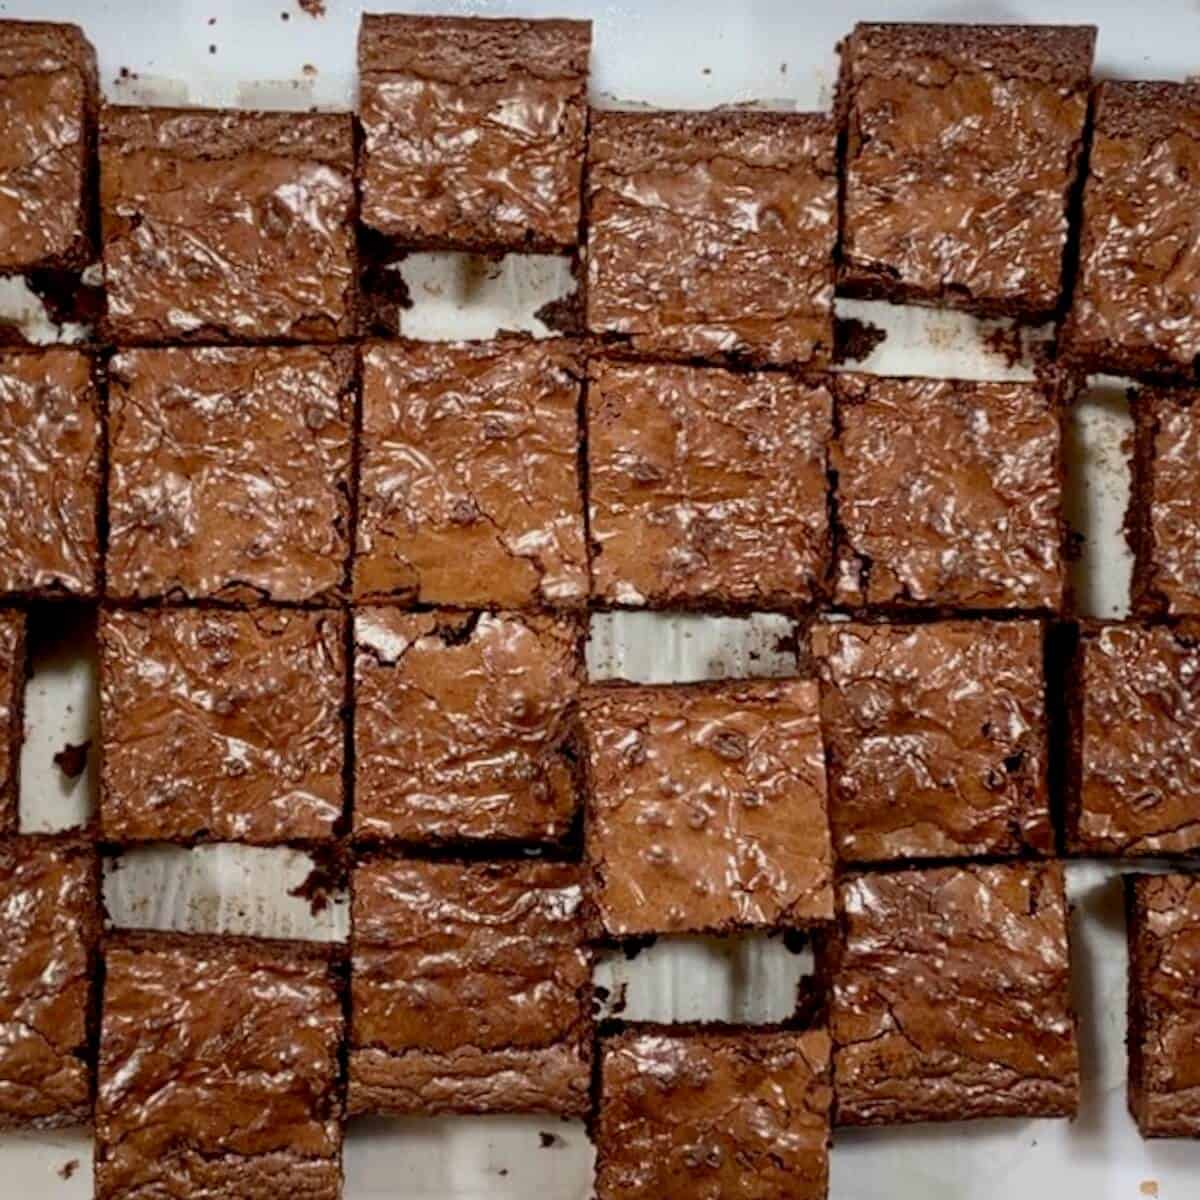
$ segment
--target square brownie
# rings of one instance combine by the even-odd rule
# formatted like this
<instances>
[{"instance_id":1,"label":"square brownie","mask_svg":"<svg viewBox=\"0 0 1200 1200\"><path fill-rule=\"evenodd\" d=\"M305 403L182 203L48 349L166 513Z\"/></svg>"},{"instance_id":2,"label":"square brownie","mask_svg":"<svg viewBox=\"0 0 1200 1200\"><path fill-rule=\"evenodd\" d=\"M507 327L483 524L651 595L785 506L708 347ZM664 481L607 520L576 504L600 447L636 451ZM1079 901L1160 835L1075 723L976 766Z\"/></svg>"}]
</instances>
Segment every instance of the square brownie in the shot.
<instances>
[{"instance_id":1,"label":"square brownie","mask_svg":"<svg viewBox=\"0 0 1200 1200\"><path fill-rule=\"evenodd\" d=\"M588 330L650 357L822 368L831 362L833 340L834 248L837 229L837 183L834 124L828 115L732 110L717 112L593 112L590 127L587 176L586 315Z\"/></svg>"},{"instance_id":2,"label":"square brownie","mask_svg":"<svg viewBox=\"0 0 1200 1200\"><path fill-rule=\"evenodd\" d=\"M358 837L420 843L467 841L551 842L562 840L573 827L577 806L576 699L585 675L583 650L586 629L577 619L528 614L466 614L443 611L411 613L373 607L355 613L355 776L354 831Z\"/></svg>"},{"instance_id":3,"label":"square brownie","mask_svg":"<svg viewBox=\"0 0 1200 1200\"><path fill-rule=\"evenodd\" d=\"M596 904L605 932L616 939L664 933L726 933L812 925L833 918L832 855L827 808L825 767L815 681L789 679L650 686L598 685L585 692L580 711L586 764L585 854L593 873Z\"/></svg>"},{"instance_id":4,"label":"square brownie","mask_svg":"<svg viewBox=\"0 0 1200 1200\"><path fill-rule=\"evenodd\" d=\"M268 1200L290 1195L308 1200L338 1200L341 1194L342 1107L339 1058L344 1026L342 999L330 948L298 942L273 942L219 935L123 934L107 943L96 1106L95 1193L97 1200L145 1200L189 1196Z\"/></svg>"},{"instance_id":5,"label":"square brownie","mask_svg":"<svg viewBox=\"0 0 1200 1200\"><path fill-rule=\"evenodd\" d=\"M101 485L102 436L99 398L92 357L71 348L0 352L0 504L0 595L39 599L61 596L90 599L97 595L100 558L98 513Z\"/></svg>"},{"instance_id":6,"label":"square brownie","mask_svg":"<svg viewBox=\"0 0 1200 1200\"><path fill-rule=\"evenodd\" d=\"M984 314L1046 319L1058 309L1064 288L1063 267L1068 238L1068 214L1082 159L1096 28L1089 26L959 25L860 23L840 47L842 64L836 106L844 143L844 185L839 289L849 295L962 308Z\"/></svg>"},{"instance_id":7,"label":"square brownie","mask_svg":"<svg viewBox=\"0 0 1200 1200\"><path fill-rule=\"evenodd\" d=\"M100 129L101 228L107 301L104 331L115 343L334 341L355 335L357 303L353 119L346 114L155 108L106 107Z\"/></svg>"},{"instance_id":8,"label":"square brownie","mask_svg":"<svg viewBox=\"0 0 1200 1200\"><path fill-rule=\"evenodd\" d=\"M816 624L810 636L821 682L821 711L829 777L830 811L835 850L841 861L859 863L1054 853L1047 775L1048 745L1043 625L1039 622L975 620L910 625L847 623Z\"/></svg>"},{"instance_id":9,"label":"square brownie","mask_svg":"<svg viewBox=\"0 0 1200 1200\"><path fill-rule=\"evenodd\" d=\"M579 462L579 403L583 370L581 349L570 341L503 337L493 341L450 343L376 343L363 356L363 424L354 589L356 600L380 599L463 608L583 607L589 591Z\"/></svg>"},{"instance_id":10,"label":"square brownie","mask_svg":"<svg viewBox=\"0 0 1200 1200\"><path fill-rule=\"evenodd\" d=\"M342 594L349 555L349 503L355 376L354 351L351 347L145 348L118 353L110 362L109 447L107 594L114 600L136 599L323 602Z\"/></svg>"},{"instance_id":11,"label":"square brownie","mask_svg":"<svg viewBox=\"0 0 1200 1200\"><path fill-rule=\"evenodd\" d=\"M23 613L0 608L0 835L17 832L19 803L19 768L24 732L24 696L27 674L26 635L26 619Z\"/></svg>"},{"instance_id":12,"label":"square brownie","mask_svg":"<svg viewBox=\"0 0 1200 1200\"><path fill-rule=\"evenodd\" d=\"M832 556L829 508L828 451L832 432L832 401L828 387L776 373L748 375L717 369L597 360L590 365L587 404L588 489L594 595L603 603L648 608L763 609L804 610L827 592Z\"/></svg>"},{"instance_id":13,"label":"square brownie","mask_svg":"<svg viewBox=\"0 0 1200 1200\"><path fill-rule=\"evenodd\" d=\"M589 1110L593 998L583 875L576 865L546 862L470 863L371 857L355 866L352 879L351 1028L348 1093L350 1114L543 1113L579 1117Z\"/></svg>"},{"instance_id":14,"label":"square brownie","mask_svg":"<svg viewBox=\"0 0 1200 1200\"><path fill-rule=\"evenodd\" d=\"M0 108L5 136L0 145L0 274L16 274L38 270L82 270L92 258L94 217L92 190L96 121L100 98L95 51L77 25L7 20L0 22Z\"/></svg>"},{"instance_id":15,"label":"square brownie","mask_svg":"<svg viewBox=\"0 0 1200 1200\"><path fill-rule=\"evenodd\" d=\"M838 883L838 924L820 947L819 968L828 988L833 1054L836 1122L843 1125L885 1125L924 1121L1075 1116L1079 1097L1079 1071L1075 1017L1070 1006L1067 902L1062 864L973 865L850 876Z\"/></svg>"},{"instance_id":16,"label":"square brownie","mask_svg":"<svg viewBox=\"0 0 1200 1200\"><path fill-rule=\"evenodd\" d=\"M247 612L191 608L105 611L100 620L100 708L102 739L99 813L102 837L112 843L151 841L218 841L263 844L330 839L340 824L344 808L343 785L345 674L345 621L344 614L258 607Z\"/></svg>"},{"instance_id":17,"label":"square brownie","mask_svg":"<svg viewBox=\"0 0 1200 1200\"><path fill-rule=\"evenodd\" d=\"M851 610L1015 611L1055 613L1064 607L1067 583L1063 505L1063 442L1061 409L1054 389L1040 383L1003 383L873 377L847 374L836 379L838 436L832 450L838 520L835 600Z\"/></svg>"},{"instance_id":18,"label":"square brownie","mask_svg":"<svg viewBox=\"0 0 1200 1200\"><path fill-rule=\"evenodd\" d=\"M92 1089L89 1041L95 1025L94 1005L98 975L97 945L101 926L100 867L95 850L78 839L40 836L0 837L0 918L6 935L0 954L0 1129L56 1127L86 1123L91 1117Z\"/></svg>"},{"instance_id":19,"label":"square brownie","mask_svg":"<svg viewBox=\"0 0 1200 1200\"><path fill-rule=\"evenodd\" d=\"M1200 1137L1200 994L1196 986L1200 947L1200 876L1182 875L1128 875L1124 877L1129 955L1128 998L1129 1107L1144 1137Z\"/></svg>"},{"instance_id":20,"label":"square brownie","mask_svg":"<svg viewBox=\"0 0 1200 1200\"><path fill-rule=\"evenodd\" d=\"M370 229L405 246L490 252L560 250L574 245L579 237L591 21L494 19L363 14L359 38L359 112L364 138L360 170L363 223Z\"/></svg>"},{"instance_id":21,"label":"square brownie","mask_svg":"<svg viewBox=\"0 0 1200 1200\"><path fill-rule=\"evenodd\" d=\"M695 1200L699 1197L736 1197L751 1200L823 1200L827 1197L831 1100L830 1041L827 1031L712 1025L634 1025L599 1042L600 1076L597 1127L596 1200Z\"/></svg>"}]
</instances>

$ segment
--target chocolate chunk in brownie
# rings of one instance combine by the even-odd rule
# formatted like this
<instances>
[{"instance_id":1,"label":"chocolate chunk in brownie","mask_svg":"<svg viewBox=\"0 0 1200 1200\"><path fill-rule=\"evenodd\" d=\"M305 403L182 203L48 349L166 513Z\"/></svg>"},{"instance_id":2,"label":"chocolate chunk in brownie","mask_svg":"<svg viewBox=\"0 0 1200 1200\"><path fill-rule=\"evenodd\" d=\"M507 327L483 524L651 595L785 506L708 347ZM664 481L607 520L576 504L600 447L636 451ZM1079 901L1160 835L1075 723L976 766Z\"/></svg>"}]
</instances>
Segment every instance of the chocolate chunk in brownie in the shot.
<instances>
[{"instance_id":1,"label":"chocolate chunk in brownie","mask_svg":"<svg viewBox=\"0 0 1200 1200\"><path fill-rule=\"evenodd\" d=\"M0 835L16 833L18 828L19 768L24 726L24 698L27 670L26 641L26 619L24 614L11 610L0 609Z\"/></svg>"}]
</instances>

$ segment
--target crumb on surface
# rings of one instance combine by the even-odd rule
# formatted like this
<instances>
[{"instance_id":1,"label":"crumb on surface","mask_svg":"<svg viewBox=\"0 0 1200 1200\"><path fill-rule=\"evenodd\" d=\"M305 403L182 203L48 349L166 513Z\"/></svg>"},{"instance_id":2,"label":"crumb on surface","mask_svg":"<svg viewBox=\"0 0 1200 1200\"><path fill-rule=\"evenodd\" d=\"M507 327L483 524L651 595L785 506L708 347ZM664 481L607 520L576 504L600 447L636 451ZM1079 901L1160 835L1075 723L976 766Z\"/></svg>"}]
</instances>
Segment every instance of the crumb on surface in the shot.
<instances>
[{"instance_id":1,"label":"crumb on surface","mask_svg":"<svg viewBox=\"0 0 1200 1200\"><path fill-rule=\"evenodd\" d=\"M76 779L81 775L86 767L91 743L90 739L79 744L65 743L63 748L54 754L53 762L68 779Z\"/></svg>"},{"instance_id":2,"label":"crumb on surface","mask_svg":"<svg viewBox=\"0 0 1200 1200\"><path fill-rule=\"evenodd\" d=\"M860 362L869 357L879 345L887 339L887 331L869 322L853 317L845 318L837 317L835 321L835 348L834 359L836 363Z\"/></svg>"},{"instance_id":3,"label":"crumb on surface","mask_svg":"<svg viewBox=\"0 0 1200 1200\"><path fill-rule=\"evenodd\" d=\"M80 1165L79 1159L73 1158L63 1163L57 1170L57 1174L64 1180L70 1180L78 1170Z\"/></svg>"}]
</instances>

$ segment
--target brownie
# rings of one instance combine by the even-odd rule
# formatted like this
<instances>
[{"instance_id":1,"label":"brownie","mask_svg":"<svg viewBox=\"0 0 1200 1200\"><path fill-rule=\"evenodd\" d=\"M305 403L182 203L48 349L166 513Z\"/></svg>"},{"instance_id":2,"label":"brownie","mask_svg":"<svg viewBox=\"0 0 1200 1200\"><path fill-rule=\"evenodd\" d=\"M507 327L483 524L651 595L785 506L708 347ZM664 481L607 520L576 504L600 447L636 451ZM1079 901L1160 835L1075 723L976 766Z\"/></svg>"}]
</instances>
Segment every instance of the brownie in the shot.
<instances>
[{"instance_id":1,"label":"brownie","mask_svg":"<svg viewBox=\"0 0 1200 1200\"><path fill-rule=\"evenodd\" d=\"M93 848L76 839L40 836L0 837L0 918L6 935L0 955L0 1129L58 1127L85 1123L90 1119L92 1087L88 1045L94 1025L95 988L98 977L96 952L101 923L99 860Z\"/></svg>"},{"instance_id":2,"label":"brownie","mask_svg":"<svg viewBox=\"0 0 1200 1200\"><path fill-rule=\"evenodd\" d=\"M493 341L450 343L393 342L370 345L363 354L363 424L354 589L356 597L465 608L580 607L586 603L588 585L578 447L578 409L583 367L580 347L570 341L502 337Z\"/></svg>"},{"instance_id":3,"label":"brownie","mask_svg":"<svg viewBox=\"0 0 1200 1200\"><path fill-rule=\"evenodd\" d=\"M307 1200L338 1200L341 1194L341 1116L339 1049L343 1034L342 1001L329 948L298 942L272 942L226 936L127 934L114 937L107 945L96 1106L95 1193L97 1200L151 1200L184 1196L270 1200L286 1194Z\"/></svg>"},{"instance_id":4,"label":"brownie","mask_svg":"<svg viewBox=\"0 0 1200 1200\"><path fill-rule=\"evenodd\" d=\"M1075 1115L1079 1097L1079 1070L1075 1019L1069 996L1068 908L1061 864L971 865L849 876L838 883L838 923L819 950L819 969L828 986L837 1123L844 1125L876 1125L999 1117L1062 1117Z\"/></svg>"},{"instance_id":5,"label":"brownie","mask_svg":"<svg viewBox=\"0 0 1200 1200\"><path fill-rule=\"evenodd\" d=\"M590 127L587 182L586 315L588 330L648 356L818 368L828 365L833 353L834 248L838 216L834 122L824 114L730 110L717 112L594 111Z\"/></svg>"},{"instance_id":6,"label":"brownie","mask_svg":"<svg viewBox=\"0 0 1200 1200\"><path fill-rule=\"evenodd\" d=\"M95 51L78 26L70 24L0 20L0 116L5 136L0 145L0 274L15 274L39 270L81 270L91 258L93 249L93 158L99 90Z\"/></svg>"},{"instance_id":7,"label":"brownie","mask_svg":"<svg viewBox=\"0 0 1200 1200\"><path fill-rule=\"evenodd\" d=\"M594 875L595 900L605 932L616 939L663 933L724 933L808 926L833 916L832 859L816 682L788 679L655 686L599 685L586 691L580 707L587 783L584 849Z\"/></svg>"},{"instance_id":8,"label":"brownie","mask_svg":"<svg viewBox=\"0 0 1200 1200\"><path fill-rule=\"evenodd\" d=\"M347 571L355 352L350 347L144 348L118 353L110 362L110 470L108 493L107 593L112 599L327 601L341 594Z\"/></svg>"},{"instance_id":9,"label":"brownie","mask_svg":"<svg viewBox=\"0 0 1200 1200\"><path fill-rule=\"evenodd\" d=\"M836 107L845 148L839 291L855 296L962 308L984 314L1044 320L1060 308L1071 204L1082 160L1096 28L1088 26L955 25L860 23L840 47L842 64Z\"/></svg>"},{"instance_id":10,"label":"brownie","mask_svg":"<svg viewBox=\"0 0 1200 1200\"><path fill-rule=\"evenodd\" d=\"M596 1200L695 1200L699 1197L777 1200L823 1200L827 1197L831 1099L830 1042L827 1031L717 1025L634 1025L601 1041L597 1131Z\"/></svg>"},{"instance_id":11,"label":"brownie","mask_svg":"<svg viewBox=\"0 0 1200 1200\"><path fill-rule=\"evenodd\" d=\"M1124 876L1129 954L1128 1001L1129 1107L1144 1137L1200 1137L1200 996L1196 984L1200 960L1200 875L1128 875Z\"/></svg>"},{"instance_id":12,"label":"brownie","mask_svg":"<svg viewBox=\"0 0 1200 1200\"><path fill-rule=\"evenodd\" d=\"M350 1114L541 1113L580 1117L588 1111L591 1070L592 957L586 946L587 927L582 873L577 866L550 862L490 863L433 862L379 857L359 862L352 877L351 1025L348 1100Z\"/></svg>"},{"instance_id":13,"label":"brownie","mask_svg":"<svg viewBox=\"0 0 1200 1200\"><path fill-rule=\"evenodd\" d=\"M1066 587L1065 526L1062 507L1063 441L1058 393L1051 385L873 377L847 374L837 377L838 435L833 447L838 523L835 600L852 610L1014 611L1054 613L1064 608Z\"/></svg>"},{"instance_id":14,"label":"brownie","mask_svg":"<svg viewBox=\"0 0 1200 1200\"><path fill-rule=\"evenodd\" d=\"M370 229L405 246L484 251L555 251L575 245L579 235L591 21L493 19L363 14L359 38L359 115L364 136L360 170L363 223Z\"/></svg>"},{"instance_id":15,"label":"brownie","mask_svg":"<svg viewBox=\"0 0 1200 1200\"><path fill-rule=\"evenodd\" d=\"M99 812L103 840L115 843L206 840L266 844L331 838L342 817L345 679L345 619L341 613L258 608L246 612L188 608L103 612L100 621L100 708L102 739Z\"/></svg>"},{"instance_id":16,"label":"brownie","mask_svg":"<svg viewBox=\"0 0 1200 1200\"><path fill-rule=\"evenodd\" d=\"M1053 853L1054 841L1049 802L1044 626L1032 621L958 620L918 624L831 623L814 626L811 637L821 682L821 712L828 766L831 822L836 854L845 863Z\"/></svg>"},{"instance_id":17,"label":"brownie","mask_svg":"<svg viewBox=\"0 0 1200 1200\"><path fill-rule=\"evenodd\" d=\"M588 492L594 594L602 603L656 608L759 609L804 610L827 592L832 555L829 519L828 450L832 432L832 401L827 386L802 382L780 373L736 374L720 369L597 360L590 366L587 405Z\"/></svg>"},{"instance_id":18,"label":"brownie","mask_svg":"<svg viewBox=\"0 0 1200 1200\"><path fill-rule=\"evenodd\" d=\"M577 809L575 711L578 691L585 675L583 656L584 627L578 620L533 614L464 614L445 611L411 613L373 607L355 613L355 781L354 832L361 837L421 843L468 841L555 842L571 831Z\"/></svg>"},{"instance_id":19,"label":"brownie","mask_svg":"<svg viewBox=\"0 0 1200 1200\"><path fill-rule=\"evenodd\" d=\"M24 696L27 672L26 641L26 620L24 614L11 610L0 609L0 835L17 832L19 801L19 766L24 733Z\"/></svg>"},{"instance_id":20,"label":"brownie","mask_svg":"<svg viewBox=\"0 0 1200 1200\"><path fill-rule=\"evenodd\" d=\"M349 114L155 108L107 107L102 114L100 136L101 231L107 299L105 334L116 343L334 341L356 333L356 255L353 121Z\"/></svg>"}]
</instances>

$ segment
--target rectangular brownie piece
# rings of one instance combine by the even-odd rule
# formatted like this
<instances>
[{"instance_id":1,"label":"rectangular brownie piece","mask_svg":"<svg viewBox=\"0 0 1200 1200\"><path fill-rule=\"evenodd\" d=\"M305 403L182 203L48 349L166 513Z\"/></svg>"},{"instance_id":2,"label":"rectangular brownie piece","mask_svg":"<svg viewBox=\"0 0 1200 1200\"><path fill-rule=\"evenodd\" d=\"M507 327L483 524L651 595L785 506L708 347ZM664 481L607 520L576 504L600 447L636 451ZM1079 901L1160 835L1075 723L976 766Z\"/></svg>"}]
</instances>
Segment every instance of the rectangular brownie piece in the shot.
<instances>
[{"instance_id":1,"label":"rectangular brownie piece","mask_svg":"<svg viewBox=\"0 0 1200 1200\"><path fill-rule=\"evenodd\" d=\"M586 315L588 330L651 357L821 368L831 361L833 340L834 247L837 229L837 185L834 124L828 115L748 111L709 112L593 112L590 127L587 176Z\"/></svg>"},{"instance_id":2,"label":"rectangular brownie piece","mask_svg":"<svg viewBox=\"0 0 1200 1200\"><path fill-rule=\"evenodd\" d=\"M166 1195L265 1200L291 1195L306 1200L338 1200L341 1194L342 1107L339 1056L345 1022L331 948L298 942L276 942L227 936L127 934L114 937L106 946L96 1114L95 1193L97 1200L158 1200Z\"/></svg>"},{"instance_id":3,"label":"rectangular brownie piece","mask_svg":"<svg viewBox=\"0 0 1200 1200\"><path fill-rule=\"evenodd\" d=\"M19 768L24 732L24 696L27 676L26 619L24 613L0 608L0 835L16 833L18 828L19 802Z\"/></svg>"},{"instance_id":4,"label":"rectangular brownie piece","mask_svg":"<svg viewBox=\"0 0 1200 1200\"><path fill-rule=\"evenodd\" d=\"M555 251L575 245L579 236L591 21L493 19L364 14L358 38L359 112L364 138L360 170L363 223L370 229L405 246L483 251Z\"/></svg>"},{"instance_id":5,"label":"rectangular brownie piece","mask_svg":"<svg viewBox=\"0 0 1200 1200\"><path fill-rule=\"evenodd\" d=\"M963 308L984 314L1047 318L1058 309L1063 290L1063 260L1068 238L1068 212L1081 163L1096 30L1093 26L965 25L869 23L858 25L840 47L842 64L836 106L845 147L840 290L850 295Z\"/></svg>"},{"instance_id":6,"label":"rectangular brownie piece","mask_svg":"<svg viewBox=\"0 0 1200 1200\"><path fill-rule=\"evenodd\" d=\"M886 1125L923 1121L1074 1116L1080 1099L1076 1020L1071 1009L1067 903L1062 865L1015 864L966 866L849 876L838 884L838 923L818 950L819 971L826 983L833 1048L836 1123L844 1125Z\"/></svg>"},{"instance_id":7,"label":"rectangular brownie piece","mask_svg":"<svg viewBox=\"0 0 1200 1200\"><path fill-rule=\"evenodd\" d=\"M600 359L590 364L587 403L588 485L593 593L602 603L634 607L805 610L827 592L832 555L829 507L828 450L832 432L832 401L828 387L778 374L741 375L715 368L628 363Z\"/></svg>"},{"instance_id":8,"label":"rectangular brownie piece","mask_svg":"<svg viewBox=\"0 0 1200 1200\"><path fill-rule=\"evenodd\" d=\"M101 225L107 301L104 330L115 343L335 341L356 333L356 272L353 120L350 115L193 109L105 107L100 133Z\"/></svg>"},{"instance_id":9,"label":"rectangular brownie piece","mask_svg":"<svg viewBox=\"0 0 1200 1200\"><path fill-rule=\"evenodd\" d=\"M350 1114L542 1113L582 1117L589 1109L593 999L583 876L578 866L551 862L470 863L373 857L358 863L352 877L351 1027L348 1094Z\"/></svg>"}]
</instances>

